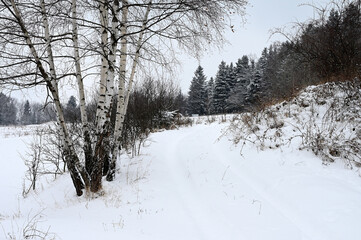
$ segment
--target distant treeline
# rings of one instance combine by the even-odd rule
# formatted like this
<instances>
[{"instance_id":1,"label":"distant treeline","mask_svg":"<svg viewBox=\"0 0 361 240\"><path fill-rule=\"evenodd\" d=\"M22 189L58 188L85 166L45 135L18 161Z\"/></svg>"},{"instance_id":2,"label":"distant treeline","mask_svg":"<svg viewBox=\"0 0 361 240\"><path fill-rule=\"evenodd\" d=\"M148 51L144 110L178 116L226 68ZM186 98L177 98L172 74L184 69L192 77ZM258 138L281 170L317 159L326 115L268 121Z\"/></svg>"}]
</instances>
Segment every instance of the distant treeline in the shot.
<instances>
[{"instance_id":1,"label":"distant treeline","mask_svg":"<svg viewBox=\"0 0 361 240\"><path fill-rule=\"evenodd\" d=\"M36 102L32 103L27 100L24 102L19 102L13 98L5 95L5 94L0 92L0 125L21 125L40 124L56 120L56 114L54 109L52 105L48 104L44 105ZM63 106L65 117L68 122L75 122L80 120L80 111L75 97L71 96L68 101L66 105Z\"/></svg>"},{"instance_id":2,"label":"distant treeline","mask_svg":"<svg viewBox=\"0 0 361 240\"><path fill-rule=\"evenodd\" d=\"M186 114L186 98L178 87L173 82L164 80L156 80L148 78L135 86L130 95L129 105L124 125L125 138L129 138L133 131L145 132L157 128L169 127L170 123L167 114L170 112L182 114ZM39 124L56 120L56 114L51 104L45 105L37 103L31 103L27 101L19 103L13 98L9 97L0 92L0 125L18 125ZM69 123L81 123L80 109L76 97L70 96L67 103L63 105L65 120ZM95 123L97 104L96 97L93 97L92 101L86 105L86 109L90 125ZM112 109L112 116L111 118L114 125L116 109ZM116 95L112 100L116 102Z\"/></svg>"},{"instance_id":3,"label":"distant treeline","mask_svg":"<svg viewBox=\"0 0 361 240\"><path fill-rule=\"evenodd\" d=\"M0 125L22 125L35 124L39 124L55 120L55 111L51 105L47 105L45 106L41 104L37 103L31 103L27 101L20 103L13 98L6 95L0 92Z\"/></svg>"}]
</instances>

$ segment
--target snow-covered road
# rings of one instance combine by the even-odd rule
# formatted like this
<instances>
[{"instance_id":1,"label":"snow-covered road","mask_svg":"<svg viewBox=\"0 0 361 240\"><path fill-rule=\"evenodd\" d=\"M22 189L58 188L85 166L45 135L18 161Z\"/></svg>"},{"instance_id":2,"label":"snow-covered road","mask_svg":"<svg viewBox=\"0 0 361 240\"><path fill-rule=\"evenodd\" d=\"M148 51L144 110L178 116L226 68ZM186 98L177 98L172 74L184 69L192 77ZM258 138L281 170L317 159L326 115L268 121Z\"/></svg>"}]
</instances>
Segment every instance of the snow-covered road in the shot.
<instances>
[{"instance_id":1,"label":"snow-covered road","mask_svg":"<svg viewBox=\"0 0 361 240\"><path fill-rule=\"evenodd\" d=\"M163 206L163 213L154 221L170 234L174 234L173 239L273 239L310 239L315 240L348 239L357 239L357 223L361 215L361 181L349 171L335 167L324 167L319 160L311 154L292 150L259 152L247 148L242 158L238 148L233 146L226 137L219 139L223 125L214 124L212 125L198 125L191 128L154 134L151 138L153 142L148 150L152 155L152 171L147 187L155 189L152 202L148 202L149 207L159 204ZM152 233L152 225L148 230Z\"/></svg>"}]
</instances>

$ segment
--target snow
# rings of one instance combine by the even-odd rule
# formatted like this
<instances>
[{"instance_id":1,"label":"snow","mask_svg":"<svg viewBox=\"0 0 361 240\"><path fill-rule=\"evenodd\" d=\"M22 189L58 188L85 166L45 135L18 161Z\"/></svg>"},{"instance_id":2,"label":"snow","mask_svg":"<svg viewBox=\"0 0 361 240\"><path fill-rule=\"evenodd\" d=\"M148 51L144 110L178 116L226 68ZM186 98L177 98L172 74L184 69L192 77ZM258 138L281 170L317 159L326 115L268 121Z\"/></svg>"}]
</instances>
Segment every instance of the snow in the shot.
<instances>
[{"instance_id":1,"label":"snow","mask_svg":"<svg viewBox=\"0 0 361 240\"><path fill-rule=\"evenodd\" d=\"M39 230L48 231L48 237L59 239L105 239L206 240L262 240L266 239L283 240L360 240L361 196L361 183L360 172L358 168L349 169L341 160L327 165L310 151L300 150L300 141L293 141L276 148L266 148L262 150L252 144L234 144L234 135L229 133L231 117L226 121L215 121L211 123L205 119L198 119L196 125L167 131L152 133L141 150L141 155L131 158L124 154L121 159L117 179L113 182L104 182L104 195L92 199L88 197L76 197L68 174L58 177L55 181L51 178L42 179L36 191L23 198L22 193L23 176L26 169L18 153L26 153L26 142L30 142L32 138L25 130L19 131L14 128L0 128L0 197L0 239L22 238L22 232L34 216ZM283 131L286 135L291 133L290 125L286 121Z\"/></svg>"}]
</instances>

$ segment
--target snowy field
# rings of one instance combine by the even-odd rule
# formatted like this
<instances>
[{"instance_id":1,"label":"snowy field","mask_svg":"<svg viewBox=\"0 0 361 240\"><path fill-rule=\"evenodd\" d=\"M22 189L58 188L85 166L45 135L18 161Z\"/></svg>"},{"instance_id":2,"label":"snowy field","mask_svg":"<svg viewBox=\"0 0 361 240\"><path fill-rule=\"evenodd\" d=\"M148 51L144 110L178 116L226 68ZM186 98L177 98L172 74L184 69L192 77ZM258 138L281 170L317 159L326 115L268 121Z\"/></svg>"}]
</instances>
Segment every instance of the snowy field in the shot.
<instances>
[{"instance_id":1,"label":"snowy field","mask_svg":"<svg viewBox=\"0 0 361 240\"><path fill-rule=\"evenodd\" d=\"M252 144L234 143L235 136L229 122L217 120L212 123L205 121L195 125L174 130L152 133L142 149L140 156L132 158L123 155L116 181L109 183L104 181L104 195L92 200L86 197L76 197L70 178L66 173L55 180L51 178L42 179L38 185L36 192L32 192L24 199L22 195L23 180L26 169L20 154L24 155L27 150L26 144L32 140L31 129L4 127L0 128L0 239L22 239L27 235L46 235L46 239L67 239L188 240L291 240L359 240L361 236L360 226L361 214L361 183L360 170L355 166L352 170L343 160L327 164L310 151L300 149L300 139L293 140L276 148L262 147ZM283 129L284 135L293 126L285 122Z\"/></svg>"}]
</instances>

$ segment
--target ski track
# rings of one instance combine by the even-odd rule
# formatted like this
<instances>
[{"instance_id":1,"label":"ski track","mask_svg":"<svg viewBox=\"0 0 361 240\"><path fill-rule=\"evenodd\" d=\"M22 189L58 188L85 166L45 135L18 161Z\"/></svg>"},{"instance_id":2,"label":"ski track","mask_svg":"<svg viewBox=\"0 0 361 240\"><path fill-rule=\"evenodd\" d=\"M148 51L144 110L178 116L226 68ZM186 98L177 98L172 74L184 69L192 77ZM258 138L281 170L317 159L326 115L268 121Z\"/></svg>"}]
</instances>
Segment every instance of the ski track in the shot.
<instances>
[{"instance_id":1,"label":"ski track","mask_svg":"<svg viewBox=\"0 0 361 240\"><path fill-rule=\"evenodd\" d=\"M171 192L165 192L164 194L176 197L177 201L171 204L179 204L175 209L181 208L188 218L190 225L193 225L193 229L183 229L184 234L192 231L199 234L193 238L206 240L217 239L237 239L241 240L258 239L289 239L290 234L294 239L307 240L316 240L333 239L328 235L317 230L318 226L305 216L295 210L275 191L266 191L261 177L250 168L244 169L240 162L231 162L222 155L223 150L218 139L219 135L210 135L207 143L198 141L198 137L208 133L209 126L200 125L188 130L187 134L179 135L176 131L170 132L165 142L158 138L155 144L160 148L167 146L160 156L155 157L163 166L163 181L174 187ZM216 206L223 206L229 204L230 208L225 211L219 211ZM208 177L219 175L219 179L208 179ZM273 224L273 219L278 220L279 226ZM198 165L207 167L207 169L197 169ZM242 214L242 211L251 211L252 215L248 213ZM178 239L184 239L181 233ZM217 173L208 173L215 170ZM199 156L195 160L193 156ZM231 182L226 181L231 178ZM203 146L211 146L206 148Z\"/></svg>"},{"instance_id":2,"label":"ski track","mask_svg":"<svg viewBox=\"0 0 361 240\"><path fill-rule=\"evenodd\" d=\"M195 239L202 239L206 240L211 239L230 239L228 235L232 232L229 226L232 225L227 221L209 204L210 199L205 199L204 194L199 185L197 185L197 176L193 175L191 167L190 162L196 160L187 158L184 153L189 149L193 147L200 150L198 145L193 145L192 147L193 141L189 145L189 139L197 139L193 136L197 133L190 133L178 139L176 134L174 139L168 146L164 156L170 161L166 161L166 166L169 170L170 176L172 178L174 186L176 186L177 194L179 196L180 203L183 207L184 210L192 221L199 235ZM222 232L211 230L212 226L219 226L219 224L223 224L220 228ZM238 233L238 239L246 239ZM203 154L201 151L199 155Z\"/></svg>"}]
</instances>

